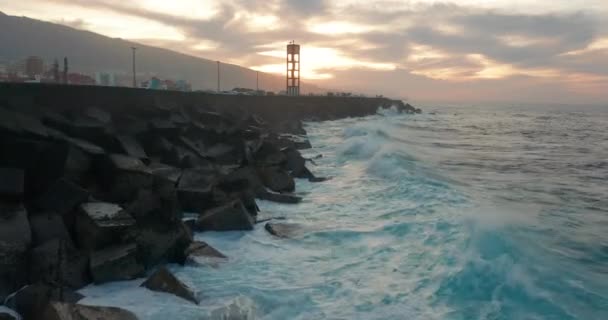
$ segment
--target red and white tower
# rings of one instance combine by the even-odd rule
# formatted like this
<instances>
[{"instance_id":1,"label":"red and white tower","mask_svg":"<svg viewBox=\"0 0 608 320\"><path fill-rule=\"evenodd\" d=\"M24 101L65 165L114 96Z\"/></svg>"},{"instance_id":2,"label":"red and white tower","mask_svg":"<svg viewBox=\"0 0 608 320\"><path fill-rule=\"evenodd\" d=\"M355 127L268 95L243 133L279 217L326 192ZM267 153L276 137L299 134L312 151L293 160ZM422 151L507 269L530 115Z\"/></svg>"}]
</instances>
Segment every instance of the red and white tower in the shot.
<instances>
[{"instance_id":1,"label":"red and white tower","mask_svg":"<svg viewBox=\"0 0 608 320\"><path fill-rule=\"evenodd\" d=\"M300 45L296 44L293 41L287 45L287 75L286 79L287 83L286 86L287 96L299 96L300 92Z\"/></svg>"}]
</instances>

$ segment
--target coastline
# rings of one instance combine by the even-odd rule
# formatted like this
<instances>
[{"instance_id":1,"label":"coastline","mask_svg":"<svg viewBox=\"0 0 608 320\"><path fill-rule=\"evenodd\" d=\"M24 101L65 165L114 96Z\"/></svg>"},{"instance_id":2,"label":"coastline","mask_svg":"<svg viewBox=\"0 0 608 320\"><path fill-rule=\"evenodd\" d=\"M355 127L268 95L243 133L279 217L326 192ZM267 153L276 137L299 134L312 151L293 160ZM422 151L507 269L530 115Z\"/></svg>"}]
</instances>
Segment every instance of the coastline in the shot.
<instances>
[{"instance_id":1,"label":"coastline","mask_svg":"<svg viewBox=\"0 0 608 320\"><path fill-rule=\"evenodd\" d=\"M141 278L165 263L185 263L194 256L224 259L223 254L204 243L194 241L192 231L252 230L259 211L255 199L297 204L301 199L293 194L296 188L294 177L321 183L325 180L309 170L299 150L310 147L301 120L321 121L374 114L378 108L394 105L401 112L416 113L417 109L398 101L381 98L278 97L230 96L150 91L120 88L2 85L0 89L0 140L3 151L0 161L2 217L0 237L3 280L0 298L27 319L46 319L51 315L92 313L105 315L108 320L131 316L127 311L82 306L75 303L83 297L74 292L86 285ZM200 298L170 273L160 268L146 282L149 289L170 292L197 304ZM183 219L183 211L197 213L198 217ZM267 228L276 235L281 236L281 230Z\"/></svg>"}]
</instances>

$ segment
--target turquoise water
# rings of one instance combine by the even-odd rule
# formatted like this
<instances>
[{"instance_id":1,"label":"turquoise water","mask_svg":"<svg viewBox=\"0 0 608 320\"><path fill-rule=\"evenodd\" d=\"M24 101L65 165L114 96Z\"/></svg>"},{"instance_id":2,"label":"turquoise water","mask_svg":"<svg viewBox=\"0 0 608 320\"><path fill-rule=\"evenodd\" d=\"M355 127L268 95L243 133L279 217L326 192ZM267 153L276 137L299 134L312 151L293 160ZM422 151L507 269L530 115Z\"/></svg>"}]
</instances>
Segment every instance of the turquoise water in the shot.
<instances>
[{"instance_id":1,"label":"turquoise water","mask_svg":"<svg viewBox=\"0 0 608 320\"><path fill-rule=\"evenodd\" d=\"M204 302L198 307L167 294L155 293L137 287L141 280L84 288L83 293L89 296L83 303L113 305L131 309L143 319L223 319L221 304L232 304L232 311L254 319L608 319L608 131L608 109L541 108L530 111L523 108L426 108L423 115L397 115L390 110L372 117L308 124L307 128L314 149L306 151L308 156L322 155L311 167L317 175L334 177L328 182L314 184L298 180L298 192L306 199L300 205L283 205L259 201L264 216L286 217L286 222L302 224L303 234L293 239L272 238L260 225L252 232L204 233L195 235L231 257L217 267L191 265L171 267L178 277L196 289Z\"/></svg>"}]
</instances>

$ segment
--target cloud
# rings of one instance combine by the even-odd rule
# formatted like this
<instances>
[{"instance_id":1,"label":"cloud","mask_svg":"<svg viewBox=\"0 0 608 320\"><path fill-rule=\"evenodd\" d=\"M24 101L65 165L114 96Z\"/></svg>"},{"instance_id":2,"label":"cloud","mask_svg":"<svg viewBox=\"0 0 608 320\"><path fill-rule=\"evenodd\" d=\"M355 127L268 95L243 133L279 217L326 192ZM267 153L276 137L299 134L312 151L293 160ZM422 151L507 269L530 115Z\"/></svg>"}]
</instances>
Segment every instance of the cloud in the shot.
<instances>
[{"instance_id":1,"label":"cloud","mask_svg":"<svg viewBox=\"0 0 608 320\"><path fill-rule=\"evenodd\" d=\"M511 88L519 86L504 84L521 80L531 88L537 88L533 82L554 84L579 90L574 84L598 84L608 79L608 48L596 45L608 38L608 10L602 10L602 0L591 0L586 8L573 2L558 4L551 0L516 2L530 5L533 10L517 10L517 6L508 1L487 2L474 0L460 1L407 1L385 0L370 1L338 0L207 0L204 7L196 7L197 0L184 0L192 6L180 6L178 1L140 0L127 2L116 0L30 0L28 8L34 8L38 4L85 8L122 17L132 17L176 30L182 36L178 43L168 39L146 39L142 41L190 54L252 67L277 66L283 62L279 57L263 54L269 51L281 51L286 42L295 40L310 49L311 55L304 58L303 73L338 80L355 88L364 88L369 79L362 75L384 76L392 81L383 81L391 92L409 91L406 86L396 85L403 82L460 86L464 82L495 94L504 94L497 90L490 90L486 84L498 84ZM57 9L51 19L73 27L91 29L88 16L74 19L58 16ZM3 7L21 10L28 5L0 0ZM52 9L38 15L49 20ZM324 53L331 53L332 59L324 59ZM90 30L102 33L106 30Z\"/></svg>"}]
</instances>

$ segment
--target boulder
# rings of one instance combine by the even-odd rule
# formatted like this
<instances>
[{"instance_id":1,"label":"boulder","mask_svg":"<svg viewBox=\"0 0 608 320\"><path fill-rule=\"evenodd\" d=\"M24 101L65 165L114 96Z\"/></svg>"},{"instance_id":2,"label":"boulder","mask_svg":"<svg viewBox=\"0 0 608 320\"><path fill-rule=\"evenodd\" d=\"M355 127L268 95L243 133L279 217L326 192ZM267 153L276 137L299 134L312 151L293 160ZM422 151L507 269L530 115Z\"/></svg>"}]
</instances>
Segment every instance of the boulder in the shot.
<instances>
[{"instance_id":1,"label":"boulder","mask_svg":"<svg viewBox=\"0 0 608 320\"><path fill-rule=\"evenodd\" d=\"M227 257L217 250L206 243L201 241L194 241L186 248L185 253L185 257L208 257L215 258L226 259Z\"/></svg>"},{"instance_id":2,"label":"boulder","mask_svg":"<svg viewBox=\"0 0 608 320\"><path fill-rule=\"evenodd\" d=\"M88 251L100 249L106 246L119 243L124 233L135 224L135 220L123 208L116 204L101 202L89 202L80 205L76 220L75 230L78 247Z\"/></svg>"},{"instance_id":3,"label":"boulder","mask_svg":"<svg viewBox=\"0 0 608 320\"><path fill-rule=\"evenodd\" d=\"M234 200L222 206L208 210L197 219L196 228L201 231L220 231L243 230L252 230L255 222L253 217L249 214L243 204L240 200Z\"/></svg>"},{"instance_id":4,"label":"boulder","mask_svg":"<svg viewBox=\"0 0 608 320\"><path fill-rule=\"evenodd\" d=\"M89 199L90 193L86 190L74 183L64 178L61 178L54 183L34 201L33 205L38 210L46 212L51 211L63 216L73 211L75 208Z\"/></svg>"},{"instance_id":5,"label":"boulder","mask_svg":"<svg viewBox=\"0 0 608 320\"><path fill-rule=\"evenodd\" d=\"M137 247L135 243L116 246L97 251L91 254L90 263L90 271L94 282L97 284L114 281L132 280L142 275L144 271L144 267L136 260L137 252Z\"/></svg>"},{"instance_id":6,"label":"boulder","mask_svg":"<svg viewBox=\"0 0 608 320\"><path fill-rule=\"evenodd\" d=\"M296 204L301 202L303 198L293 195L294 194L278 193L266 191L264 192L258 193L257 197L260 199L279 203L292 204Z\"/></svg>"},{"instance_id":7,"label":"boulder","mask_svg":"<svg viewBox=\"0 0 608 320\"><path fill-rule=\"evenodd\" d=\"M5 311L0 309L0 320L19 320L18 316L14 313L11 312L7 310Z\"/></svg>"},{"instance_id":8,"label":"boulder","mask_svg":"<svg viewBox=\"0 0 608 320\"><path fill-rule=\"evenodd\" d=\"M305 165L306 161L302 156L299 151L293 148L288 147L281 150L286 156L287 161L286 164L286 169L290 172L293 177L302 178L309 178L309 171L307 170Z\"/></svg>"},{"instance_id":9,"label":"boulder","mask_svg":"<svg viewBox=\"0 0 608 320\"><path fill-rule=\"evenodd\" d=\"M46 283L52 283L56 285L70 287L75 289L79 289L90 282L88 274L88 257L74 248L71 242L57 239L54 239L32 249L30 259L29 277L31 283L41 282Z\"/></svg>"},{"instance_id":10,"label":"boulder","mask_svg":"<svg viewBox=\"0 0 608 320\"><path fill-rule=\"evenodd\" d=\"M153 291L169 293L175 295L184 299L192 302L198 305L198 301L193 291L185 284L178 279L168 270L164 267L161 267L148 278L141 286L149 289Z\"/></svg>"},{"instance_id":11,"label":"boulder","mask_svg":"<svg viewBox=\"0 0 608 320\"><path fill-rule=\"evenodd\" d=\"M259 149L253 156L257 164L263 166L276 166L285 163L286 159L285 154L283 154L277 146L269 141L263 141L263 142Z\"/></svg>"},{"instance_id":12,"label":"boulder","mask_svg":"<svg viewBox=\"0 0 608 320\"><path fill-rule=\"evenodd\" d=\"M24 198L29 199L48 189L53 183L63 175L68 149L68 145L62 142L55 142L14 138L11 139L5 136L0 136L0 167L20 169L24 171Z\"/></svg>"},{"instance_id":13,"label":"boulder","mask_svg":"<svg viewBox=\"0 0 608 320\"><path fill-rule=\"evenodd\" d=\"M23 197L24 189L24 170L17 168L0 168L0 198L7 199L12 199L19 200Z\"/></svg>"},{"instance_id":14,"label":"boulder","mask_svg":"<svg viewBox=\"0 0 608 320\"><path fill-rule=\"evenodd\" d=\"M183 210L189 212L200 212L209 208L213 207L213 190L218 178L215 170L208 168L203 169L189 169L184 171L178 184L177 192L180 204Z\"/></svg>"},{"instance_id":15,"label":"boulder","mask_svg":"<svg viewBox=\"0 0 608 320\"><path fill-rule=\"evenodd\" d=\"M287 223L275 223L269 222L265 224L265 229L271 234L278 237L283 238L292 238L297 236L301 234L303 230L301 226L297 224Z\"/></svg>"},{"instance_id":16,"label":"boulder","mask_svg":"<svg viewBox=\"0 0 608 320\"><path fill-rule=\"evenodd\" d=\"M265 186L271 190L275 192L291 192L295 191L295 182L293 178L286 171L281 169L277 167L263 167L258 169L258 172Z\"/></svg>"},{"instance_id":17,"label":"boulder","mask_svg":"<svg viewBox=\"0 0 608 320\"><path fill-rule=\"evenodd\" d=\"M6 301L6 305L20 314L23 318L23 320L37 320L42 319L42 313L47 305L52 301L75 303L85 297L67 288L58 288L43 284L32 284L34 285L29 285L19 290Z\"/></svg>"},{"instance_id":18,"label":"boulder","mask_svg":"<svg viewBox=\"0 0 608 320\"><path fill-rule=\"evenodd\" d=\"M138 223L134 238L137 244L139 260L143 263L146 268L164 262L172 262L183 263L185 259L184 253L186 249L192 241L192 235L183 223L180 221L173 224L159 224L154 222L142 223Z\"/></svg>"},{"instance_id":19,"label":"boulder","mask_svg":"<svg viewBox=\"0 0 608 320\"><path fill-rule=\"evenodd\" d=\"M116 138L121 151L126 154L132 157L140 159L144 161L148 161L148 156L139 142L133 136L129 135L117 135Z\"/></svg>"},{"instance_id":20,"label":"boulder","mask_svg":"<svg viewBox=\"0 0 608 320\"><path fill-rule=\"evenodd\" d=\"M64 222L63 217L53 212L45 212L47 213L42 213L30 215L30 219L29 220L32 233L32 237L34 246L39 245L54 239L65 241L72 243L72 241L68 230Z\"/></svg>"},{"instance_id":21,"label":"boulder","mask_svg":"<svg viewBox=\"0 0 608 320\"><path fill-rule=\"evenodd\" d=\"M77 304L57 302L51 302L45 309L43 316L38 320L137 320L138 318L131 312L123 309L112 307L89 306Z\"/></svg>"},{"instance_id":22,"label":"boulder","mask_svg":"<svg viewBox=\"0 0 608 320\"><path fill-rule=\"evenodd\" d=\"M28 248L31 242L31 233L26 210L22 205L9 204L0 202L0 301L3 301L5 297L27 283L27 269Z\"/></svg>"},{"instance_id":23,"label":"boulder","mask_svg":"<svg viewBox=\"0 0 608 320\"><path fill-rule=\"evenodd\" d=\"M150 172L147 167L140 159L120 154L112 154L107 156L98 169L98 176L103 186L108 192L109 199L116 202L126 202L130 200L134 197L138 190L151 187L154 182L154 176Z\"/></svg>"}]
</instances>

